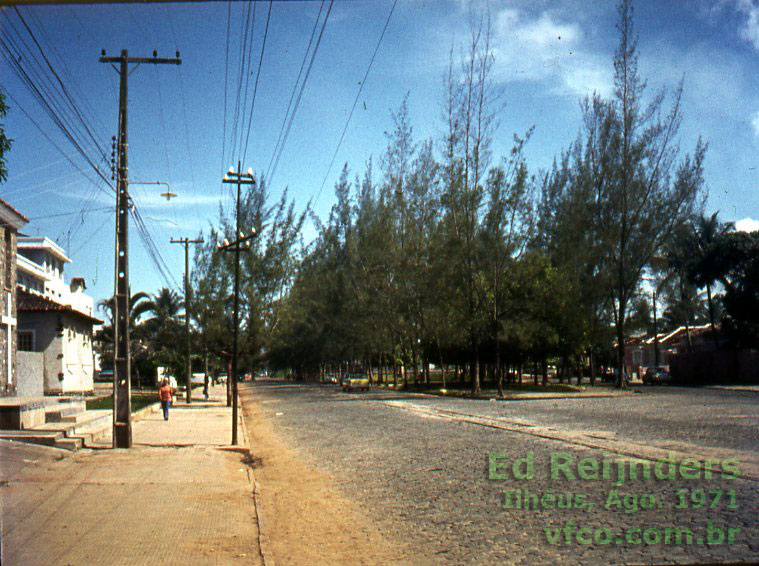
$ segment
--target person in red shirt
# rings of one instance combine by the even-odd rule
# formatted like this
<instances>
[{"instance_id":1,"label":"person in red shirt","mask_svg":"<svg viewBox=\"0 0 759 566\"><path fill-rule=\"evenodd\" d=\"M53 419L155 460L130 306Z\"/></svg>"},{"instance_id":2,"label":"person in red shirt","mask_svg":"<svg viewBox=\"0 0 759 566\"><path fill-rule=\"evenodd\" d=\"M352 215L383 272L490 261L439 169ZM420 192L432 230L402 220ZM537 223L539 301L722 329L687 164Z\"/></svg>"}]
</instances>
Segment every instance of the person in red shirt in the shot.
<instances>
[{"instance_id":1,"label":"person in red shirt","mask_svg":"<svg viewBox=\"0 0 759 566\"><path fill-rule=\"evenodd\" d=\"M169 408L172 402L172 390L167 379L164 379L161 386L159 390L159 396L163 410L164 420L169 420Z\"/></svg>"}]
</instances>

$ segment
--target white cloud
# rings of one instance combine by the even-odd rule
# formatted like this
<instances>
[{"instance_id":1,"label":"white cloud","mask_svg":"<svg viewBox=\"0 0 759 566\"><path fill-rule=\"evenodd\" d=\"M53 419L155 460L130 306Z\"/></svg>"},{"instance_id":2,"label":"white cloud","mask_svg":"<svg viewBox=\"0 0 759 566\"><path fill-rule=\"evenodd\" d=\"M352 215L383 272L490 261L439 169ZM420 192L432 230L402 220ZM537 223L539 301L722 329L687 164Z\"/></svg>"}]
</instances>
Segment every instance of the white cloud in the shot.
<instances>
[{"instance_id":1,"label":"white cloud","mask_svg":"<svg viewBox=\"0 0 759 566\"><path fill-rule=\"evenodd\" d=\"M751 119L751 123L753 127L755 135L759 138L759 111L758 111L753 114L753 115Z\"/></svg>"},{"instance_id":2,"label":"white cloud","mask_svg":"<svg viewBox=\"0 0 759 566\"><path fill-rule=\"evenodd\" d=\"M754 219L747 217L739 220L735 223L735 227L737 231L746 232L750 232L759 231L759 220Z\"/></svg>"},{"instance_id":3,"label":"white cloud","mask_svg":"<svg viewBox=\"0 0 759 566\"><path fill-rule=\"evenodd\" d=\"M607 60L593 53L583 45L584 34L578 23L562 21L549 11L532 17L512 7L500 11L495 18L494 41L495 69L500 79L507 82L528 81L547 81L554 85L554 91L561 94L584 95L595 91L607 96L612 90L611 70Z\"/></svg>"},{"instance_id":4,"label":"white cloud","mask_svg":"<svg viewBox=\"0 0 759 566\"><path fill-rule=\"evenodd\" d=\"M755 0L737 0L737 9L747 18L739 30L739 34L741 38L751 43L755 49L759 50L759 3Z\"/></svg>"}]
</instances>

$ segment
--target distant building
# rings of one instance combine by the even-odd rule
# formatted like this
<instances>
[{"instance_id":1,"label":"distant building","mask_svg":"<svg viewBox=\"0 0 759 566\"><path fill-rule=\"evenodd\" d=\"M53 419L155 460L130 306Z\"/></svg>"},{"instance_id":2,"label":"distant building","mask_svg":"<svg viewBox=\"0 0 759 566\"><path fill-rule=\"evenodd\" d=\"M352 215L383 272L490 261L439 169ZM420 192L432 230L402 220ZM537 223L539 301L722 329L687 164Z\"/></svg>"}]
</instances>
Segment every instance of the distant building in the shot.
<instances>
[{"instance_id":1,"label":"distant building","mask_svg":"<svg viewBox=\"0 0 759 566\"><path fill-rule=\"evenodd\" d=\"M89 392L93 390L94 363L92 342L94 325L102 323L93 314L93 298L85 294L86 286L83 278L75 277L66 285L64 274L65 264L71 262L62 248L47 238L20 236L18 240L18 342L19 358L22 362L23 375L19 375L19 382L24 381L26 395L51 395Z\"/></svg>"},{"instance_id":2,"label":"distant building","mask_svg":"<svg viewBox=\"0 0 759 566\"><path fill-rule=\"evenodd\" d=\"M28 223L28 219L0 198L0 224L2 231L0 238L0 275L3 285L0 300L0 352L0 397L11 397L17 395L16 362L16 328L17 324L16 313L16 250L18 230Z\"/></svg>"},{"instance_id":3,"label":"distant building","mask_svg":"<svg viewBox=\"0 0 759 566\"><path fill-rule=\"evenodd\" d=\"M656 337L637 336L628 338L625 343L625 365L631 373L640 377L647 367L655 367L658 348L658 365L668 367L672 356L689 351L702 351L714 349L714 340L709 324L698 326L692 326L687 329L683 326L666 333L661 333ZM687 343L690 336L690 345Z\"/></svg>"}]
</instances>

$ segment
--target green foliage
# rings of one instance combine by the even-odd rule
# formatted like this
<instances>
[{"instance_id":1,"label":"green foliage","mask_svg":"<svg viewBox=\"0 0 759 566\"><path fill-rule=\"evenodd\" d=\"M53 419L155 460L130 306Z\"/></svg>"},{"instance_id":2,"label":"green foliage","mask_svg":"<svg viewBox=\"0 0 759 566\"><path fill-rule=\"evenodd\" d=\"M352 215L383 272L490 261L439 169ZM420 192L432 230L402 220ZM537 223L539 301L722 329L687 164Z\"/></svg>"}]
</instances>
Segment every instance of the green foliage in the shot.
<instances>
[{"instance_id":1,"label":"green foliage","mask_svg":"<svg viewBox=\"0 0 759 566\"><path fill-rule=\"evenodd\" d=\"M415 140L407 97L392 114L393 124L376 173L370 160L362 175L353 177L346 163L335 187L335 203L326 222L312 216L317 236L304 248L298 235L305 217L295 217L285 197L269 209L263 183L245 194L242 224L267 234L244 259L243 277L245 354L253 364L261 361L304 377L322 372L328 367L405 365L416 383L428 362L442 367L453 363L468 374L472 390L478 390L481 373L501 384L502 368L559 359L566 365L588 354L607 359L614 323L618 342L624 341L627 321L635 309L643 327L651 311L639 295L642 272L651 268L676 230L700 210L705 145L698 143L692 156L680 158L674 141L680 121L680 87L675 90L670 109L664 108L665 93L657 93L645 104L645 83L637 74L637 50L629 3L620 3L620 43L614 60L616 93L609 100L593 95L582 104L583 129L577 141L562 154L550 172L531 175L523 152L532 132L516 137L509 154L495 157L491 149L504 94L493 79L490 23L484 19L470 27L469 41L457 66L452 56L443 91L443 135L439 139ZM211 243L197 252L194 282L196 323L205 345L219 356L229 351L232 256L215 254ZM674 264L667 268L678 273L668 316L694 318L689 264ZM223 214L207 241L233 237L233 217Z\"/></svg>"},{"instance_id":2,"label":"green foliage","mask_svg":"<svg viewBox=\"0 0 759 566\"><path fill-rule=\"evenodd\" d=\"M7 137L5 134L4 124L0 121L0 183L4 182L7 178L7 170L5 158L5 155L11 148L13 140ZM0 88L0 118L5 118L8 109L5 102L5 95Z\"/></svg>"}]
</instances>

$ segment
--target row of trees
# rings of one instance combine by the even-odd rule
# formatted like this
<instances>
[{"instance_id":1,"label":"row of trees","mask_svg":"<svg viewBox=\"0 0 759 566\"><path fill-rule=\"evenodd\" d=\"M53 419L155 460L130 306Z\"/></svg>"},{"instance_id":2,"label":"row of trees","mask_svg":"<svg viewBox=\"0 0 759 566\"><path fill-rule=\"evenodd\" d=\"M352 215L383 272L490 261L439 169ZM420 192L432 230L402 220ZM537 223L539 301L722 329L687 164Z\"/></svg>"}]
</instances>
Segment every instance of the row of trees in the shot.
<instances>
[{"instance_id":1,"label":"row of trees","mask_svg":"<svg viewBox=\"0 0 759 566\"><path fill-rule=\"evenodd\" d=\"M617 344L623 344L644 273L656 269L656 261L676 232L702 211L705 144L698 142L692 154L681 157L677 142L682 86L647 97L645 82L638 76L636 39L629 2L619 5L619 45L614 58L614 95L607 100L596 93L582 102L582 131L549 172L530 173L522 152L531 135L515 136L510 154L495 159L491 146L504 96L492 79L493 59L488 22L473 26L467 51L457 68L452 63L445 79L442 139L416 142L405 102L394 116L395 126L381 160L382 181L376 185L370 161L362 178L350 182L347 166L336 188L336 203L326 224L319 224L319 235L305 254L287 301L287 324L277 333L271 360L310 372L326 362L355 360L411 366L417 380L417 364L457 365L467 370L473 391L485 375L502 385L505 367L521 368L525 363L542 365L544 375L549 358L559 358L566 364L587 353L592 360L609 352L612 327ZM622 350L618 348L617 367L622 365Z\"/></svg>"},{"instance_id":2,"label":"row of trees","mask_svg":"<svg viewBox=\"0 0 759 566\"><path fill-rule=\"evenodd\" d=\"M614 93L609 99L596 94L581 101L582 125L576 141L563 151L549 171L531 171L523 153L532 131L515 137L507 156L493 155L493 143L505 95L494 80L489 21L472 24L467 48L457 65L452 59L444 79L441 138L416 140L406 99L397 111L376 171L371 158L361 174L352 174L346 164L335 188L336 203L325 221L311 214L317 234L307 246L300 235L309 212L298 214L286 194L270 206L264 178L246 192L240 209L241 225L260 234L242 260L241 367L252 370L262 366L287 370L300 377L317 376L330 366L360 365L367 369L390 368L394 379L430 380L430 364L456 371L443 373L443 379L466 379L475 392L485 379L501 387L526 367L545 376L549 362L568 368L590 363L592 376L598 365L623 365L622 348L612 349L634 331L650 328L652 309L642 281L653 279L666 325L722 324L739 344L756 345L759 305L756 288L759 235L736 233L715 216L703 217L705 144L699 141L691 153L682 156L678 142L683 86L650 94L638 73L636 36L629 1L619 3L619 44L614 59ZM234 216L220 209L220 222L204 234L206 246L196 248L192 302L197 348L226 368L231 348L232 256L215 250L221 238L235 239Z\"/></svg>"}]
</instances>

